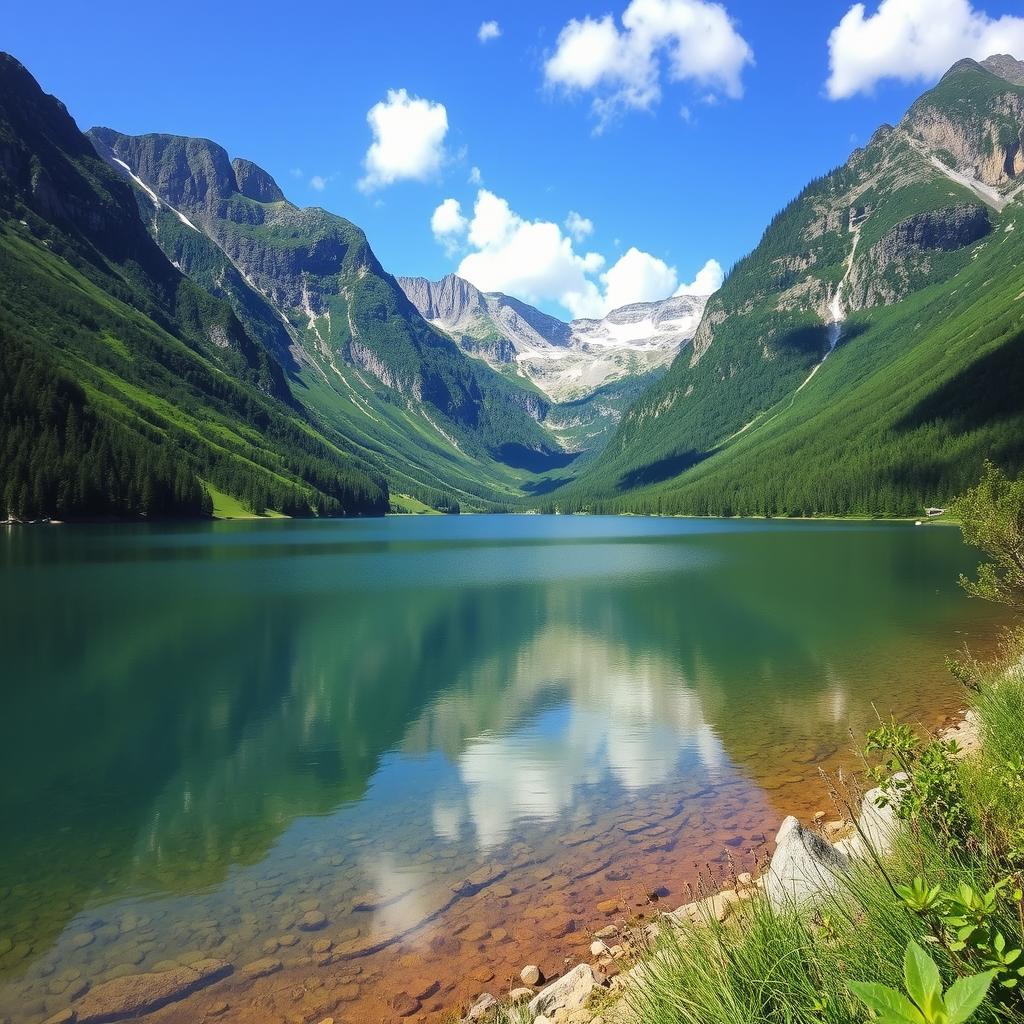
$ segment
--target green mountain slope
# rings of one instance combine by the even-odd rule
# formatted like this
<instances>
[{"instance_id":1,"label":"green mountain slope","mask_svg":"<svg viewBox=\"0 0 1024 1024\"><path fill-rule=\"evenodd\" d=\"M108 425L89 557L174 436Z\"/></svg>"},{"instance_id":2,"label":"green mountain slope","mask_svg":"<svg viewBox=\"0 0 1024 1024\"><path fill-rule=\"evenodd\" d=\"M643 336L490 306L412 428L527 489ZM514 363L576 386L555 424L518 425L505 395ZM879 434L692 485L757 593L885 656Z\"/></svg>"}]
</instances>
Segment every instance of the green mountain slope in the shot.
<instances>
[{"instance_id":1,"label":"green mountain slope","mask_svg":"<svg viewBox=\"0 0 1024 1024\"><path fill-rule=\"evenodd\" d=\"M389 503L386 488L335 432L323 432L299 412L279 363L245 329L229 305L196 286L174 268L149 236L129 187L98 156L59 102L45 94L15 58L0 54L0 391L0 499L14 516L197 515L211 507L205 483L259 511L268 506L294 514L384 511Z\"/></svg>"},{"instance_id":2,"label":"green mountain slope","mask_svg":"<svg viewBox=\"0 0 1024 1024\"><path fill-rule=\"evenodd\" d=\"M387 475L394 489L420 495L442 488L473 504L515 500L535 473L562 469L571 459L541 422L550 406L541 394L467 357L450 339L426 323L373 254L362 231L349 221L317 208L299 208L288 202L272 177L249 161L231 160L221 147L206 140L166 135L125 136L104 127L88 133L100 154L136 184L141 209L158 244L197 284L229 301L238 316L283 364L300 399L348 438L361 455Z\"/></svg>"},{"instance_id":3,"label":"green mountain slope","mask_svg":"<svg viewBox=\"0 0 1024 1024\"><path fill-rule=\"evenodd\" d=\"M736 266L708 306L692 348L630 409L614 439L581 482L561 495L565 507L760 514L915 513L926 502L942 501L976 474L986 453L1018 466L1022 459L1020 303L1021 265L1018 183L1024 89L971 61L955 65L936 88L918 100L897 127L884 127L842 167L814 182L772 222L757 248Z\"/></svg>"}]
</instances>

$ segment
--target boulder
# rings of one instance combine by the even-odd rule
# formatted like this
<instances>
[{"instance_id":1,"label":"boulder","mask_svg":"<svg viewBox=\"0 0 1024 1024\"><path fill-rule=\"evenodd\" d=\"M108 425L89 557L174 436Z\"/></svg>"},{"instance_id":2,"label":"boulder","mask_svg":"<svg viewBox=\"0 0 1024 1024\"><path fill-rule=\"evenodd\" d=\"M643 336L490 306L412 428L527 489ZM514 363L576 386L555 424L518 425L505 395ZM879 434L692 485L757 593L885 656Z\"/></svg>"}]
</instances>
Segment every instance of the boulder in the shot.
<instances>
[{"instance_id":1,"label":"boulder","mask_svg":"<svg viewBox=\"0 0 1024 1024\"><path fill-rule=\"evenodd\" d=\"M518 987L511 990L508 995L508 1001L510 1005L517 1005L528 1002L534 995L533 989L526 987Z\"/></svg>"},{"instance_id":2,"label":"boulder","mask_svg":"<svg viewBox=\"0 0 1024 1024\"><path fill-rule=\"evenodd\" d=\"M853 859L868 856L868 845L878 854L883 856L891 852L895 833L899 824L894 805L879 806L878 801L884 793L880 787L868 791L863 798L856 832L848 838L837 844L838 849ZM902 781L909 778L908 774L900 772L893 776L894 780Z\"/></svg>"},{"instance_id":3,"label":"boulder","mask_svg":"<svg viewBox=\"0 0 1024 1024\"><path fill-rule=\"evenodd\" d=\"M551 1015L558 1009L574 1010L583 1006L592 991L598 984L597 976L590 964L580 964L560 978L548 985L529 1002L528 1009L535 1017L539 1015Z\"/></svg>"},{"instance_id":4,"label":"boulder","mask_svg":"<svg viewBox=\"0 0 1024 1024\"><path fill-rule=\"evenodd\" d=\"M784 821L776 838L776 849L763 882L763 889L772 907L777 910L805 904L835 887L838 877L848 870L848 858L843 852L835 848L821 836L801 825L795 817L789 816Z\"/></svg>"},{"instance_id":5,"label":"boulder","mask_svg":"<svg viewBox=\"0 0 1024 1024\"><path fill-rule=\"evenodd\" d=\"M106 982L90 990L74 1007L78 1024L99 1024L139 1016L181 999L229 974L233 966L223 960L204 959L187 966L179 966L171 970L131 975Z\"/></svg>"}]
</instances>

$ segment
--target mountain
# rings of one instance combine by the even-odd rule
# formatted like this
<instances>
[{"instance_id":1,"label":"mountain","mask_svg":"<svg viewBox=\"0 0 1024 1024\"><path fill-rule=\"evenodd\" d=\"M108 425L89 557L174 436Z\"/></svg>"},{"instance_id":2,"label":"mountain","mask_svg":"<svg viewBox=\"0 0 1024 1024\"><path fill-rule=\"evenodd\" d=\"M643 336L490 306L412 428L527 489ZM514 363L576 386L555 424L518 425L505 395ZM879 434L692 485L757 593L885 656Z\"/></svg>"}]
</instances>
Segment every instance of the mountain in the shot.
<instances>
[{"instance_id":1,"label":"mountain","mask_svg":"<svg viewBox=\"0 0 1024 1024\"><path fill-rule=\"evenodd\" d=\"M164 254L198 285L229 302L238 317L280 361L305 403L341 434L400 491L436 505L438 491L451 492L470 505L515 500L534 473L563 467L573 459L543 422L551 404L527 382L508 379L480 360L470 359L449 337L428 324L378 261L359 227L320 208L300 208L290 203L269 174L250 161L230 158L223 148L209 140L158 134L127 136L105 127L88 132L97 151L136 188L139 206Z\"/></svg>"},{"instance_id":2,"label":"mountain","mask_svg":"<svg viewBox=\"0 0 1024 1024\"><path fill-rule=\"evenodd\" d=\"M257 513L268 507L293 514L380 513L389 507L386 483L339 435L302 412L282 369L226 303L191 282L169 262L143 225L132 189L102 161L59 101L45 94L24 67L10 55L0 54L0 394L0 496L9 515L30 517L199 515L209 511L212 501L241 501Z\"/></svg>"},{"instance_id":3,"label":"mountain","mask_svg":"<svg viewBox=\"0 0 1024 1024\"><path fill-rule=\"evenodd\" d=\"M434 283L424 278L397 278L399 284L424 318L454 339L463 350L497 368L507 368L530 381L555 402L570 402L588 398L601 388L625 378L654 373L667 367L683 345L692 339L707 299L700 296L678 296L658 302L633 304L613 311L601 320L581 319L566 323L499 292L485 293L453 274Z\"/></svg>"},{"instance_id":4,"label":"mountain","mask_svg":"<svg viewBox=\"0 0 1024 1024\"><path fill-rule=\"evenodd\" d=\"M1021 173L1024 88L1015 83L1023 66L1011 58L994 57L983 63L960 61L893 126L883 126L840 167L816 180L773 219L755 250L738 263L708 303L692 344L632 407L600 457L562 497L564 507L656 509L702 513L917 513L924 504L941 504L979 474L982 457L991 456L1014 468L1024 465L1024 421L1019 397L1024 371Z\"/></svg>"}]
</instances>

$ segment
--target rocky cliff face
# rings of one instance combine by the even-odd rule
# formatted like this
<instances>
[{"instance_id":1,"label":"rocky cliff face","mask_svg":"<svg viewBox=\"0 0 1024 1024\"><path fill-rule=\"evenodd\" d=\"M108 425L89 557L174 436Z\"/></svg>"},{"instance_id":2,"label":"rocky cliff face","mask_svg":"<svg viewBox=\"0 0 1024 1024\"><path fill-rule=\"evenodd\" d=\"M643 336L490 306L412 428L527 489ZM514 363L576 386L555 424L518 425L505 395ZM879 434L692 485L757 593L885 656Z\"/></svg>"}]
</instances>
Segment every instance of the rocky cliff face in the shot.
<instances>
[{"instance_id":1,"label":"rocky cliff face","mask_svg":"<svg viewBox=\"0 0 1024 1024\"><path fill-rule=\"evenodd\" d=\"M1017 75L1017 62L1004 56L989 58L990 65L1000 70L994 71L973 60L964 60L953 66L935 89L926 94L911 107L899 125L909 136L942 162L988 186L1005 189L1013 185L1024 170L1021 135L1024 130L1024 88L1012 81Z\"/></svg>"},{"instance_id":2,"label":"rocky cliff face","mask_svg":"<svg viewBox=\"0 0 1024 1024\"><path fill-rule=\"evenodd\" d=\"M609 383L631 377L641 377L665 368L694 334L706 301L704 297L678 296L657 302L636 304L612 311L602 320L583 319L566 323L502 293L483 293L454 274L433 283L423 278L399 278L399 283L424 318L450 335L467 352L495 364L511 364L555 401L577 401L590 396Z\"/></svg>"},{"instance_id":3,"label":"rocky cliff face","mask_svg":"<svg viewBox=\"0 0 1024 1024\"><path fill-rule=\"evenodd\" d=\"M854 263L848 280L847 299L852 309L862 309L880 305L892 305L931 277L933 253L954 251L978 241L992 229L987 208L963 204L938 210L920 213L901 222L889 231Z\"/></svg>"}]
</instances>

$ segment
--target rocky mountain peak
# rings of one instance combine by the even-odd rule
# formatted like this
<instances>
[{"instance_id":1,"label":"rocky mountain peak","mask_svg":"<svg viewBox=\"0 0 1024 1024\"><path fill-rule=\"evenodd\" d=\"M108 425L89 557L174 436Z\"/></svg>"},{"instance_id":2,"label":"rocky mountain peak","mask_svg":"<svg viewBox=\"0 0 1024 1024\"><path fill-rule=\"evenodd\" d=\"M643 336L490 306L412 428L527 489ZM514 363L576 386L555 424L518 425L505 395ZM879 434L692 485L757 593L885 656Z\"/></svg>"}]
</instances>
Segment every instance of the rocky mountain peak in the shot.
<instances>
[{"instance_id":1,"label":"rocky mountain peak","mask_svg":"<svg viewBox=\"0 0 1024 1024\"><path fill-rule=\"evenodd\" d=\"M1024 62L1020 61L1008 54L994 54L982 61L980 66L1009 82L1016 85L1024 85Z\"/></svg>"},{"instance_id":2,"label":"rocky mountain peak","mask_svg":"<svg viewBox=\"0 0 1024 1024\"><path fill-rule=\"evenodd\" d=\"M230 162L234 172L238 191L242 195L259 202L267 203L285 201L285 196L271 175L253 162L245 159L236 157Z\"/></svg>"}]
</instances>

